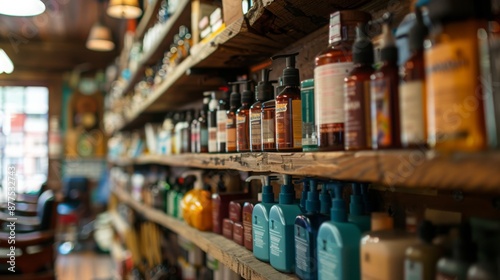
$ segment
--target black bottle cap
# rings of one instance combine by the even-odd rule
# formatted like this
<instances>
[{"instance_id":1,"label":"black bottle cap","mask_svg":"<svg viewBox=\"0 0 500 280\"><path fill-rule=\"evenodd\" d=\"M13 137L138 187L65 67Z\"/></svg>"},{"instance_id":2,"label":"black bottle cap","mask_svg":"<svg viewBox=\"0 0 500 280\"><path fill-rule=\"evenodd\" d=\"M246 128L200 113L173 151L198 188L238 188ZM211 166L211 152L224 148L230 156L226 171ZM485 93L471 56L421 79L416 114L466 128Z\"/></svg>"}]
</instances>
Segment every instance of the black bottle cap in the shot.
<instances>
[{"instance_id":1,"label":"black bottle cap","mask_svg":"<svg viewBox=\"0 0 500 280\"><path fill-rule=\"evenodd\" d=\"M460 21L466 19L474 18L479 19L491 19L491 11L490 0L431 0L428 7L429 11L429 15L430 19L434 22L440 22L444 23L449 22Z\"/></svg>"},{"instance_id":2,"label":"black bottle cap","mask_svg":"<svg viewBox=\"0 0 500 280\"><path fill-rule=\"evenodd\" d=\"M395 44L395 40L390 27L393 19L393 13L386 13L381 17L382 25L382 35L383 39L382 41L381 58L382 62L397 63L398 59L398 50Z\"/></svg>"},{"instance_id":3,"label":"black bottle cap","mask_svg":"<svg viewBox=\"0 0 500 280\"><path fill-rule=\"evenodd\" d=\"M239 84L241 84L237 82L229 83L232 87L232 91L230 95L230 106L233 107L239 108L241 105L241 95L239 92Z\"/></svg>"},{"instance_id":4,"label":"black bottle cap","mask_svg":"<svg viewBox=\"0 0 500 280\"><path fill-rule=\"evenodd\" d=\"M473 242L472 237L471 227L469 223L463 223L458 230L458 238L457 236L453 243L452 253L453 259L471 263L476 260L476 244Z\"/></svg>"},{"instance_id":5,"label":"black bottle cap","mask_svg":"<svg viewBox=\"0 0 500 280\"><path fill-rule=\"evenodd\" d=\"M242 83L246 84L245 89L241 94L241 102L243 103L247 103L249 104L254 102L254 99L255 93L251 91L250 86L253 82L252 80L248 80L246 81L242 81Z\"/></svg>"},{"instance_id":6,"label":"black bottle cap","mask_svg":"<svg viewBox=\"0 0 500 280\"><path fill-rule=\"evenodd\" d=\"M423 43L425 39L428 34L428 29L423 20L423 17L422 12L420 8L416 8L415 11L416 16L416 20L415 24L411 27L409 35L409 43L410 51L413 52L424 49L423 48Z\"/></svg>"},{"instance_id":7,"label":"black bottle cap","mask_svg":"<svg viewBox=\"0 0 500 280\"><path fill-rule=\"evenodd\" d=\"M286 58L286 67L283 71L282 77L283 79L283 86L300 86L300 80L299 71L295 66L295 57L300 53L295 53L291 54L287 54L274 56L273 55L272 60L275 60L281 58Z\"/></svg>"},{"instance_id":8,"label":"black bottle cap","mask_svg":"<svg viewBox=\"0 0 500 280\"><path fill-rule=\"evenodd\" d=\"M273 99L274 93L274 88L272 84L273 81L269 81L269 73L273 70L269 69L262 69L262 79L258 84L256 87L256 100L263 102Z\"/></svg>"},{"instance_id":9,"label":"black bottle cap","mask_svg":"<svg viewBox=\"0 0 500 280\"><path fill-rule=\"evenodd\" d=\"M428 244L431 244L433 239L436 235L436 228L433 224L433 223L427 220L424 220L420 225L418 229L418 232L419 238Z\"/></svg>"},{"instance_id":10,"label":"black bottle cap","mask_svg":"<svg viewBox=\"0 0 500 280\"><path fill-rule=\"evenodd\" d=\"M370 39L366 34L364 30L367 25L361 24L356 27L356 33L357 37L353 45L353 63L368 64L370 65L374 63L374 56L373 45Z\"/></svg>"}]
</instances>

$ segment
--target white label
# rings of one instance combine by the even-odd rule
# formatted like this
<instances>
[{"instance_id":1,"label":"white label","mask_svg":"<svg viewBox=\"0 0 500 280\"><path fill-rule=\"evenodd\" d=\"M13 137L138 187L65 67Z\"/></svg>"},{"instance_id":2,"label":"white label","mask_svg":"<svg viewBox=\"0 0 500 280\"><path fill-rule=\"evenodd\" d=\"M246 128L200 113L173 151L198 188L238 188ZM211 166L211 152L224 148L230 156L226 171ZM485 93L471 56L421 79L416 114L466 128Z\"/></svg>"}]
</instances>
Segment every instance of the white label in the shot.
<instances>
[{"instance_id":1,"label":"white label","mask_svg":"<svg viewBox=\"0 0 500 280\"><path fill-rule=\"evenodd\" d=\"M400 86L400 107L401 129L401 141L406 144L411 143L423 143L427 139L424 139L425 135L424 108L424 99L423 95L424 87L422 81L411 81L413 82L402 83Z\"/></svg>"},{"instance_id":2,"label":"white label","mask_svg":"<svg viewBox=\"0 0 500 280\"><path fill-rule=\"evenodd\" d=\"M208 142L208 148L209 152L217 152L217 128L215 127L210 127L208 130L209 141Z\"/></svg>"},{"instance_id":3,"label":"white label","mask_svg":"<svg viewBox=\"0 0 500 280\"><path fill-rule=\"evenodd\" d=\"M269 229L270 237L270 254L275 256L279 258L282 252L283 252L281 248L280 247L280 243L282 238L281 233L275 230Z\"/></svg>"},{"instance_id":4,"label":"white label","mask_svg":"<svg viewBox=\"0 0 500 280\"><path fill-rule=\"evenodd\" d=\"M405 271L404 276L405 274L405 280L419 280L424 279L423 274L423 268L422 263L416 262L414 262L410 260L405 260Z\"/></svg>"},{"instance_id":5,"label":"white label","mask_svg":"<svg viewBox=\"0 0 500 280\"><path fill-rule=\"evenodd\" d=\"M217 111L217 142L220 143L225 143L226 141L226 129L227 115L225 111L224 110L221 110Z\"/></svg>"},{"instance_id":6,"label":"white label","mask_svg":"<svg viewBox=\"0 0 500 280\"><path fill-rule=\"evenodd\" d=\"M341 16L340 12L337 12L330 17L329 36L329 41L330 43L335 42L341 40Z\"/></svg>"},{"instance_id":7,"label":"white label","mask_svg":"<svg viewBox=\"0 0 500 280\"><path fill-rule=\"evenodd\" d=\"M262 132L262 143L267 144L275 143L275 120L273 119L263 119L262 122L261 126Z\"/></svg>"},{"instance_id":8,"label":"white label","mask_svg":"<svg viewBox=\"0 0 500 280\"><path fill-rule=\"evenodd\" d=\"M315 117L317 125L343 123L345 118L344 113L344 79L353 68L353 63L349 62L347 63L335 63L319 66L314 69L315 91Z\"/></svg>"}]
</instances>

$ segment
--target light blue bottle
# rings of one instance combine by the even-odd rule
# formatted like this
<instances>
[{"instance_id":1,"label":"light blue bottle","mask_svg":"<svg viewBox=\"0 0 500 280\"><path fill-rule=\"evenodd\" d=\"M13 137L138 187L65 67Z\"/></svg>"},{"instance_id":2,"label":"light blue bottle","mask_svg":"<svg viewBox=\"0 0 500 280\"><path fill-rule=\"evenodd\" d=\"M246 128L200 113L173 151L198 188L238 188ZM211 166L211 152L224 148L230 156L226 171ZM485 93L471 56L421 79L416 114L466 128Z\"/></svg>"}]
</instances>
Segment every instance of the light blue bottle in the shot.
<instances>
[{"instance_id":1,"label":"light blue bottle","mask_svg":"<svg viewBox=\"0 0 500 280\"><path fill-rule=\"evenodd\" d=\"M272 206L276 204L274 198L273 188L270 183L270 181L275 178L268 176L250 176L247 180L253 177L259 177L264 179L262 186L261 202L255 205L252 214L252 223L253 251L254 256L258 259L265 262L269 262L269 250L270 246L269 235L269 213Z\"/></svg>"},{"instance_id":2,"label":"light blue bottle","mask_svg":"<svg viewBox=\"0 0 500 280\"><path fill-rule=\"evenodd\" d=\"M342 193L343 185L337 182L327 184L334 190L335 196L332 202L331 215L331 221L324 222L319 229L317 240L318 266L318 279L331 280L335 279L348 280L360 280L360 248L361 232L358 226L347 222L347 217L346 204L342 197Z\"/></svg>"},{"instance_id":3,"label":"light blue bottle","mask_svg":"<svg viewBox=\"0 0 500 280\"><path fill-rule=\"evenodd\" d=\"M329 219L330 208L324 210L325 212L320 213L323 201L320 200L320 195L317 190L317 181L313 179L307 179L310 183L310 187L305 204L306 213L296 217L294 230L295 242L295 261L296 265L295 270L296 275L301 279L306 280L310 280L317 279L317 248L316 241L319 228L321 224ZM331 199L328 193L325 204L331 205Z\"/></svg>"},{"instance_id":4,"label":"light blue bottle","mask_svg":"<svg viewBox=\"0 0 500 280\"><path fill-rule=\"evenodd\" d=\"M271 207L269 215L270 253L270 264L279 271L289 273L294 272L295 262L295 252L294 229L295 220L298 215L302 214L299 204L295 203L295 193L293 185L291 183L291 175L283 175L283 183L281 187L279 198L279 203Z\"/></svg>"},{"instance_id":5,"label":"light blue bottle","mask_svg":"<svg viewBox=\"0 0 500 280\"><path fill-rule=\"evenodd\" d=\"M371 230L371 217L365 213L365 209L363 200L363 196L361 194L361 184L357 183L352 183L352 194L350 197L350 202L349 207L350 209L348 218L348 222L355 224L359 227L362 233L367 232Z\"/></svg>"}]
</instances>

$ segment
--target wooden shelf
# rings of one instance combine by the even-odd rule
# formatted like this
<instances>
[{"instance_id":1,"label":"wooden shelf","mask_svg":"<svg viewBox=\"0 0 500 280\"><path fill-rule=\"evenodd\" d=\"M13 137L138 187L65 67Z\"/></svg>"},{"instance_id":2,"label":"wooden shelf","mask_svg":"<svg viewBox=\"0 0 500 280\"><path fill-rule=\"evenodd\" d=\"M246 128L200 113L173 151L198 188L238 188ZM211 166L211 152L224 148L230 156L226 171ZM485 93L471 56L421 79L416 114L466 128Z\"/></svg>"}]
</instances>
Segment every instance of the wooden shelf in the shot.
<instances>
[{"instance_id":1,"label":"wooden shelf","mask_svg":"<svg viewBox=\"0 0 500 280\"><path fill-rule=\"evenodd\" d=\"M136 29L135 36L135 40L141 40L144 36L146 32L154 23L157 19L156 15L163 1L161 0L153 0L148 6L142 17L142 18L138 25Z\"/></svg>"},{"instance_id":2,"label":"wooden shelf","mask_svg":"<svg viewBox=\"0 0 500 280\"><path fill-rule=\"evenodd\" d=\"M479 192L500 193L500 175L497 170L500 165L500 152L493 152L470 154L460 153L448 155L441 155L433 151L409 150L396 150L390 151L332 152L302 153L249 153L217 154L188 154L168 156L146 155L132 160L128 159L111 161L116 164L155 164L210 169L232 169L241 171L270 172L304 176L314 176L341 180L362 181L384 184L393 187L399 186L416 188L459 189L466 191Z\"/></svg>"},{"instance_id":3,"label":"wooden shelf","mask_svg":"<svg viewBox=\"0 0 500 280\"><path fill-rule=\"evenodd\" d=\"M185 224L184 222L171 217L162 212L146 206L132 199L130 195L124 191L114 187L113 192L121 202L125 203L141 214L149 220L167 228L188 240L192 242L203 251L208 253L228 267L246 279L299 279L294 275L281 273L277 271L268 264L257 260L250 251L232 241L227 239L223 236L208 232L202 232Z\"/></svg>"}]
</instances>

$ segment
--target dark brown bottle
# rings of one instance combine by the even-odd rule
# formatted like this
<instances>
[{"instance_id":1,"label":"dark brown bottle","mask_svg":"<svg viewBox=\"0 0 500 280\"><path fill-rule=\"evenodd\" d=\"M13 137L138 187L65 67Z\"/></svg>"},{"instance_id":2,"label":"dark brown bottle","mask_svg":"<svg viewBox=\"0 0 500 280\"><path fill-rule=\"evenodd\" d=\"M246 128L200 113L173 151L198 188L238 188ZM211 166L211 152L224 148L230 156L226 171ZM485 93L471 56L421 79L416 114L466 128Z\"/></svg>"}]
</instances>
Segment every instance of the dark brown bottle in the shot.
<instances>
[{"instance_id":1,"label":"dark brown bottle","mask_svg":"<svg viewBox=\"0 0 500 280\"><path fill-rule=\"evenodd\" d=\"M390 16L384 15L383 32L383 43L381 51L381 57L382 65L371 77L371 96L372 118L372 145L373 149L384 149L397 148L401 147L399 108L399 95L398 91L399 83L399 71L397 63L398 57L398 53L395 42L390 30L389 21Z\"/></svg>"},{"instance_id":2,"label":"dark brown bottle","mask_svg":"<svg viewBox=\"0 0 500 280\"><path fill-rule=\"evenodd\" d=\"M241 96L238 90L239 84L230 83L232 86L232 92L230 96L230 107L227 112L226 135L226 152L230 153L237 151L236 140L236 112L241 105Z\"/></svg>"},{"instance_id":3,"label":"dark brown bottle","mask_svg":"<svg viewBox=\"0 0 500 280\"><path fill-rule=\"evenodd\" d=\"M330 18L329 41L329 45L327 49L318 55L315 59L314 79L315 83L315 105L316 115L315 119L316 123L318 138L318 150L322 151L339 150L344 150L344 125L345 121L344 104L344 79L354 66L352 62L352 48L356 35L355 27L359 23L367 22L370 18L370 14L360 11L351 11L341 11L331 14Z\"/></svg>"},{"instance_id":4,"label":"dark brown bottle","mask_svg":"<svg viewBox=\"0 0 500 280\"><path fill-rule=\"evenodd\" d=\"M241 107L237 110L236 115L237 120L236 131L236 136L237 142L236 144L238 152L250 152L250 140L249 133L250 117L249 119L250 111L250 106L254 101L254 97L255 93L248 88L252 81L245 81L246 85L246 89L241 93Z\"/></svg>"},{"instance_id":5,"label":"dark brown bottle","mask_svg":"<svg viewBox=\"0 0 500 280\"><path fill-rule=\"evenodd\" d=\"M269 81L269 75L270 69L262 69L262 79L256 87L256 101L250 108L250 148L252 152L262 151L262 103L272 99L274 96L274 89L272 85L272 81ZM274 116L273 121L274 123Z\"/></svg>"},{"instance_id":6,"label":"dark brown bottle","mask_svg":"<svg viewBox=\"0 0 500 280\"><path fill-rule=\"evenodd\" d=\"M276 113L275 117L276 123L276 145L278 151L302 151L302 110L300 86L299 70L295 66L295 57L298 53L293 54L279 55L272 58L274 60L280 58L286 58L286 67L283 71L282 80L283 78L283 89L276 97Z\"/></svg>"},{"instance_id":7,"label":"dark brown bottle","mask_svg":"<svg viewBox=\"0 0 500 280\"><path fill-rule=\"evenodd\" d=\"M261 131L262 151L269 152L276 152L276 131L275 127L276 123L275 118L276 110L276 103L274 99L261 103ZM274 95L275 99L278 93L278 90L282 90L280 86L277 86ZM280 76L280 84L282 83Z\"/></svg>"},{"instance_id":8,"label":"dark brown bottle","mask_svg":"<svg viewBox=\"0 0 500 280\"><path fill-rule=\"evenodd\" d=\"M373 45L363 29L365 25L361 25L356 28L357 38L353 46L353 56L354 68L345 79L344 91L345 107L345 150L364 150L372 148L371 137L371 129L370 78L374 71L373 66L374 60Z\"/></svg>"},{"instance_id":9,"label":"dark brown bottle","mask_svg":"<svg viewBox=\"0 0 500 280\"><path fill-rule=\"evenodd\" d=\"M191 127L190 125L193 119L193 114L194 114L193 110L187 110L186 113L184 122L186 123L184 126L181 130L181 148L180 152L183 153L191 153Z\"/></svg>"},{"instance_id":10,"label":"dark brown bottle","mask_svg":"<svg viewBox=\"0 0 500 280\"><path fill-rule=\"evenodd\" d=\"M208 153L208 143L209 137L207 117L209 106L208 101L209 103L209 98L206 98L206 104L204 98L204 102L202 110L200 110L200 114L198 120L199 133L198 140L198 145L197 151L200 153Z\"/></svg>"},{"instance_id":11,"label":"dark brown bottle","mask_svg":"<svg viewBox=\"0 0 500 280\"><path fill-rule=\"evenodd\" d=\"M416 16L416 23L411 29L409 35L409 44L411 55L404 65L403 70L402 81L399 87L401 130L401 138L402 146L407 147L425 147L427 139L427 131L426 127L427 123L426 106L425 81L424 50L424 40L428 32L427 28L423 21L422 12L417 8L415 12Z\"/></svg>"}]
</instances>

